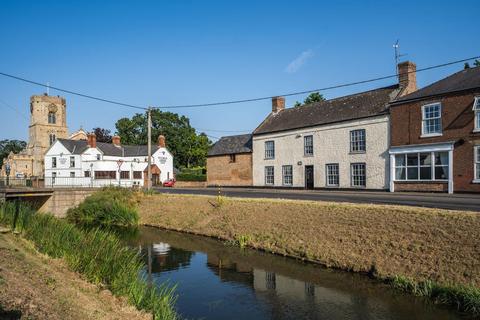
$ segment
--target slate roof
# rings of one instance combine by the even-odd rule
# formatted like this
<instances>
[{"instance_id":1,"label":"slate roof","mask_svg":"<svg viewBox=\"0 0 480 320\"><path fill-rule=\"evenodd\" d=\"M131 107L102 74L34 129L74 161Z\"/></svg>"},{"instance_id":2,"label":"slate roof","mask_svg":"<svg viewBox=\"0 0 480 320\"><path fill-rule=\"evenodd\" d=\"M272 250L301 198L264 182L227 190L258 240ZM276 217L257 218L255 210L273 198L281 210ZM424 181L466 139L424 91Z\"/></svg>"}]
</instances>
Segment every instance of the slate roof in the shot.
<instances>
[{"instance_id":1,"label":"slate roof","mask_svg":"<svg viewBox=\"0 0 480 320\"><path fill-rule=\"evenodd\" d=\"M240 135L221 137L210 149L207 155L212 156L232 154L247 153L252 153L252 134L243 134L245 135Z\"/></svg>"},{"instance_id":2,"label":"slate roof","mask_svg":"<svg viewBox=\"0 0 480 320\"><path fill-rule=\"evenodd\" d=\"M480 67L474 67L472 68L464 69L445 78L431 84L410 94L404 96L392 102L393 105L412 100L417 100L435 96L437 96L455 92L478 88L480 88Z\"/></svg>"},{"instance_id":3,"label":"slate roof","mask_svg":"<svg viewBox=\"0 0 480 320\"><path fill-rule=\"evenodd\" d=\"M111 143L107 143L97 142L97 148L100 149L103 154L107 156L130 157L143 156L147 156L148 150L146 145L140 145L136 146L130 145L121 145L119 148ZM68 150L73 154L82 154L88 147L86 140L80 140L58 139L59 142ZM158 146L152 145L152 154L158 150Z\"/></svg>"},{"instance_id":4,"label":"slate roof","mask_svg":"<svg viewBox=\"0 0 480 320\"><path fill-rule=\"evenodd\" d=\"M271 113L259 126L253 133L255 135L296 129L357 119L381 115L388 113L388 103L396 97L400 90L398 84L390 86L376 89L333 99L319 102L304 106L289 108L275 114Z\"/></svg>"}]
</instances>

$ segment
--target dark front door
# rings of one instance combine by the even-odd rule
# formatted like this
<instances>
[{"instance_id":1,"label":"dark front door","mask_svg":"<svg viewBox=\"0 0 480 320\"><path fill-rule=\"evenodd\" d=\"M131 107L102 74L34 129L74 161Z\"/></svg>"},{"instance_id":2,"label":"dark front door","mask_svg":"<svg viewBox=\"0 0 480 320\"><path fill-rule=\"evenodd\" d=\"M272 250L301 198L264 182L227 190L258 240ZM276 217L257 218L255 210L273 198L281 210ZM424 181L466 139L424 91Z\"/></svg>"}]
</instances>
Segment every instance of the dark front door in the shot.
<instances>
[{"instance_id":1,"label":"dark front door","mask_svg":"<svg viewBox=\"0 0 480 320\"><path fill-rule=\"evenodd\" d=\"M305 188L308 189L313 189L314 187L314 166L305 166Z\"/></svg>"}]
</instances>

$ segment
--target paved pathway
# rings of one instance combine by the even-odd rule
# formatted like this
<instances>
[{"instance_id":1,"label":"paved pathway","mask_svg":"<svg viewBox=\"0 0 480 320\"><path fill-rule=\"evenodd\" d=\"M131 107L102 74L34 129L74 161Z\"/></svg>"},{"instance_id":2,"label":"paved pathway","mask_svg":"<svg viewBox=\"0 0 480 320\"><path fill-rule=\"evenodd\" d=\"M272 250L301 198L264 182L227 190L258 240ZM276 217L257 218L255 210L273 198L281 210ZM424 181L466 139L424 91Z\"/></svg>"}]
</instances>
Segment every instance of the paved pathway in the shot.
<instances>
[{"instance_id":1,"label":"paved pathway","mask_svg":"<svg viewBox=\"0 0 480 320\"><path fill-rule=\"evenodd\" d=\"M229 197L260 198L275 198L305 200L346 202L357 203L390 204L449 209L458 210L463 210L480 211L480 195L476 194L455 194L451 195L445 194L421 193L397 193L381 192L359 191L309 190L258 189L250 188L221 188L222 195ZM158 188L155 190L161 193L186 194L217 195L219 191L215 188Z\"/></svg>"}]
</instances>

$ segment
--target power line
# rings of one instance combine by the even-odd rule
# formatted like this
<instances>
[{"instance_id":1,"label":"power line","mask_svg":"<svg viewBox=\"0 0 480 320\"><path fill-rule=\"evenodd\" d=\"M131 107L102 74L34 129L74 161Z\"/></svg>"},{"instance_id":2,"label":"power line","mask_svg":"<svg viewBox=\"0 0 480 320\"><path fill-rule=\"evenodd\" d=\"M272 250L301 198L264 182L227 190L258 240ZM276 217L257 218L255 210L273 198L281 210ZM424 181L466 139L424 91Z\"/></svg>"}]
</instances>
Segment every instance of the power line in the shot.
<instances>
[{"instance_id":1,"label":"power line","mask_svg":"<svg viewBox=\"0 0 480 320\"><path fill-rule=\"evenodd\" d=\"M24 119L29 120L26 114L23 112L10 105L4 101L0 99L0 103L1 103L14 111L23 117Z\"/></svg>"},{"instance_id":2,"label":"power line","mask_svg":"<svg viewBox=\"0 0 480 320\"><path fill-rule=\"evenodd\" d=\"M116 105L133 108L137 109L148 110L148 108L117 101L107 99L94 96L73 91L52 86L17 76L1 72L0 71L0 75L21 81L40 86L45 87L56 90L62 92L90 99Z\"/></svg>"},{"instance_id":3,"label":"power line","mask_svg":"<svg viewBox=\"0 0 480 320\"><path fill-rule=\"evenodd\" d=\"M224 133L242 133L251 132L251 130L217 130L211 129L199 128L195 128L196 130L201 131L215 132Z\"/></svg>"},{"instance_id":4,"label":"power line","mask_svg":"<svg viewBox=\"0 0 480 320\"><path fill-rule=\"evenodd\" d=\"M335 89L357 85L362 84L374 82L387 79L394 78L398 77L400 75L394 74L370 79L353 82L342 84L332 86L309 90L302 91L283 94L272 96L267 96L255 98L217 102L199 104L181 105L175 105L159 107L162 109L189 108L216 106L234 104L260 101L265 100L269 100L277 96L283 96L283 97L300 95L315 92L325 91ZM480 56L463 59L441 64L418 69L415 71L409 71L402 74L416 73L429 70L443 67L480 58Z\"/></svg>"}]
</instances>

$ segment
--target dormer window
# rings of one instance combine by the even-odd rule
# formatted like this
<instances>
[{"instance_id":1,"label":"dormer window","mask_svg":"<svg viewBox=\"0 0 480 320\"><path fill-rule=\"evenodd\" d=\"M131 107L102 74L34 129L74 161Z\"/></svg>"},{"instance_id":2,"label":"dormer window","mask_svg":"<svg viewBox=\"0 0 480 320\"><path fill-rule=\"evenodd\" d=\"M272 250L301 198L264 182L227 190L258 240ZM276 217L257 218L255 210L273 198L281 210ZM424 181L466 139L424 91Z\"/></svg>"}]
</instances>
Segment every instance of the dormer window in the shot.
<instances>
[{"instance_id":1,"label":"dormer window","mask_svg":"<svg viewBox=\"0 0 480 320\"><path fill-rule=\"evenodd\" d=\"M480 132L480 96L476 96L474 100L473 110L475 115L475 119L474 130L476 132Z\"/></svg>"},{"instance_id":2,"label":"dormer window","mask_svg":"<svg viewBox=\"0 0 480 320\"><path fill-rule=\"evenodd\" d=\"M436 136L440 136L442 134L441 111L441 103L435 103L422 106L422 137Z\"/></svg>"},{"instance_id":3,"label":"dormer window","mask_svg":"<svg viewBox=\"0 0 480 320\"><path fill-rule=\"evenodd\" d=\"M56 113L51 111L48 114L48 123L51 124L55 124L56 122Z\"/></svg>"}]
</instances>

